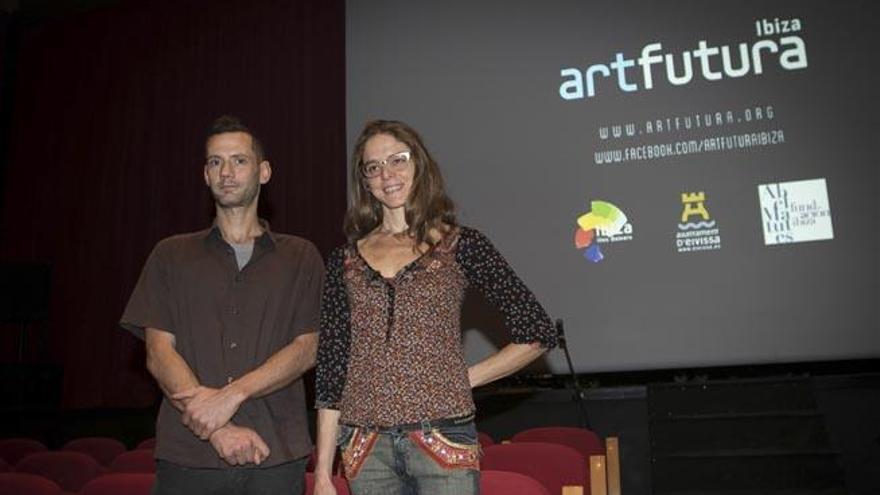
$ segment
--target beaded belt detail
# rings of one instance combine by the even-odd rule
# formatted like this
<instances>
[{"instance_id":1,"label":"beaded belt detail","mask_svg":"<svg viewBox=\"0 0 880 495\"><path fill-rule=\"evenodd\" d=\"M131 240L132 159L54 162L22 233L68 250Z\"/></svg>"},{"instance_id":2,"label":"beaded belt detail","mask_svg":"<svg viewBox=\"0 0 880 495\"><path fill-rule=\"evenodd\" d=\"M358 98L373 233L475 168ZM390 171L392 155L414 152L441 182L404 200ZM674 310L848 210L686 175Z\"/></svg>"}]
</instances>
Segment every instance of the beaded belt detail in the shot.
<instances>
[{"instance_id":1,"label":"beaded belt detail","mask_svg":"<svg viewBox=\"0 0 880 495\"><path fill-rule=\"evenodd\" d=\"M342 450L342 463L345 477L350 480L354 479L357 475L364 462L370 453L378 437L378 433L370 431L366 431L361 428L355 428L348 446Z\"/></svg>"},{"instance_id":2,"label":"beaded belt detail","mask_svg":"<svg viewBox=\"0 0 880 495\"><path fill-rule=\"evenodd\" d=\"M454 442L443 436L438 430L434 429L428 434L418 431L409 432L410 439L423 450L441 466L445 468L454 468L479 469L480 445L467 445Z\"/></svg>"}]
</instances>

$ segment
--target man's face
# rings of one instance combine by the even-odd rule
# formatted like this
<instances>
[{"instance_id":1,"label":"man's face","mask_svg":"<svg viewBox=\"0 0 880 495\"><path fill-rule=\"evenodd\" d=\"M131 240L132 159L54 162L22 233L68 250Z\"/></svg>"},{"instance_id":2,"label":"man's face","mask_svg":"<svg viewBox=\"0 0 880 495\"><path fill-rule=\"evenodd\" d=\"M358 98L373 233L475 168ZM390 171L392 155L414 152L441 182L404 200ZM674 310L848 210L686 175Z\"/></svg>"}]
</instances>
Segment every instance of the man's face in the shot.
<instances>
[{"instance_id":1,"label":"man's face","mask_svg":"<svg viewBox=\"0 0 880 495\"><path fill-rule=\"evenodd\" d=\"M217 205L223 208L236 208L249 206L255 202L259 194L260 185L268 182L271 175L271 169L268 161L258 162L253 149L252 136L243 132L231 132L212 136L206 143L206 161L204 169L205 182L211 190Z\"/></svg>"}]
</instances>

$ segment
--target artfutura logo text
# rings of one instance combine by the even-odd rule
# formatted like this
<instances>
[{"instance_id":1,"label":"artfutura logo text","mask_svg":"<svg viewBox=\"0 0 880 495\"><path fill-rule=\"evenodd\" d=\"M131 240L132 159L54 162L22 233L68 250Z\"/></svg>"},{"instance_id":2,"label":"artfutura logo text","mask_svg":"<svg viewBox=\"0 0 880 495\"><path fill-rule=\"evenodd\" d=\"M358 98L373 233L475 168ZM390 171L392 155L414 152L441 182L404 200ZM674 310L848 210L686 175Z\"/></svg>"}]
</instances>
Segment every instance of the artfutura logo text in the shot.
<instances>
[{"instance_id":1,"label":"artfutura logo text","mask_svg":"<svg viewBox=\"0 0 880 495\"><path fill-rule=\"evenodd\" d=\"M623 52L617 52L612 62L593 64L583 70L574 67L564 68L560 71L562 81L559 87L559 96L565 100L573 100L595 97L598 91L597 85L607 85L601 79L611 77L615 73L618 88L626 93L653 89L655 82L654 65L659 69L659 80L664 75L667 82L675 86L685 85L691 82L696 74L709 81L763 74L765 64L775 62L783 69L788 71L806 68L808 64L805 42L801 37L793 33L800 31L802 24L799 19L781 21L777 18L772 21L764 19L756 21L755 25L758 36L783 35L778 40L760 39L753 43L741 42L732 49L730 45L712 46L705 40L698 41L696 49L683 51L679 54L665 53L660 42L645 44L638 59L627 58ZM698 64L698 71L693 66Z\"/></svg>"}]
</instances>

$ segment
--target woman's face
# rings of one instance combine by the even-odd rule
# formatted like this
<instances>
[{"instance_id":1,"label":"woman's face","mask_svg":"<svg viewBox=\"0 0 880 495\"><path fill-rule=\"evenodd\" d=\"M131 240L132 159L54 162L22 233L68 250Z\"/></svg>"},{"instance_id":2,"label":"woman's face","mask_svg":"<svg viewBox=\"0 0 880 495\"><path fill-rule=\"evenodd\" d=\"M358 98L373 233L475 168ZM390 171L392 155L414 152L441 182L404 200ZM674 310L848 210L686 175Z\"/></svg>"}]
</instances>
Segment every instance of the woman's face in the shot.
<instances>
[{"instance_id":1,"label":"woman's face","mask_svg":"<svg viewBox=\"0 0 880 495\"><path fill-rule=\"evenodd\" d=\"M372 177L362 176L367 188L376 200L380 202L386 209L395 209L404 207L411 192L415 169L413 159L411 155L404 161L407 152L412 152L407 145L388 134L379 134L367 139L362 156L362 170L372 170L376 175Z\"/></svg>"}]
</instances>

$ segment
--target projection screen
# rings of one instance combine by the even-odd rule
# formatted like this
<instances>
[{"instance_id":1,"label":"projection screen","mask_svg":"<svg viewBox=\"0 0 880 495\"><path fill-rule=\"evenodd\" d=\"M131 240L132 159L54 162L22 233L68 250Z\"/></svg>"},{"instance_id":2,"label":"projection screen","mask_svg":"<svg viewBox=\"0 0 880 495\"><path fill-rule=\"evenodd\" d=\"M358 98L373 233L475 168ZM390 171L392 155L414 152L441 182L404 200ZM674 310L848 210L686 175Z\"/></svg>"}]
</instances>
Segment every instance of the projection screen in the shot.
<instances>
[{"instance_id":1,"label":"projection screen","mask_svg":"<svg viewBox=\"0 0 880 495\"><path fill-rule=\"evenodd\" d=\"M554 318L563 319L577 372L594 372L848 359L880 356L878 206L877 18L870 2L734 1L639 2L535 1L422 2L379 0L347 2L347 126L349 149L365 121L375 118L400 119L418 128L441 167L463 223L486 232ZM481 317L482 304L467 304L464 336L469 360L478 360L506 341L491 316ZM553 351L544 363L553 372L565 371L563 354Z\"/></svg>"}]
</instances>

